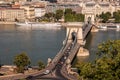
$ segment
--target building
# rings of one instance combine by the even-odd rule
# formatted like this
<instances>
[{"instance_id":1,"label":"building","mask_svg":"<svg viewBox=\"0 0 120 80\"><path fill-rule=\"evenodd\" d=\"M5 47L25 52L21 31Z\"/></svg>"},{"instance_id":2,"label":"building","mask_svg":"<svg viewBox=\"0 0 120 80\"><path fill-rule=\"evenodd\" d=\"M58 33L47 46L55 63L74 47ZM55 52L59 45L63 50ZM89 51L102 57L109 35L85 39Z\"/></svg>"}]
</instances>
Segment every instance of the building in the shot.
<instances>
[{"instance_id":1,"label":"building","mask_svg":"<svg viewBox=\"0 0 120 80\"><path fill-rule=\"evenodd\" d=\"M52 12L55 13L57 9L58 10L60 9L63 10L70 8L77 13L81 13L81 6L79 4L73 3L62 3L58 4L50 3L48 5L47 3L46 9L46 13Z\"/></svg>"},{"instance_id":2,"label":"building","mask_svg":"<svg viewBox=\"0 0 120 80\"><path fill-rule=\"evenodd\" d=\"M36 18L44 16L46 12L44 7L35 7L35 16Z\"/></svg>"},{"instance_id":3,"label":"building","mask_svg":"<svg viewBox=\"0 0 120 80\"><path fill-rule=\"evenodd\" d=\"M23 4L25 5L22 5L21 4L20 9L24 9L24 11L25 19L29 20L33 20L35 17L35 13L34 9L35 11L34 6L32 6L28 4Z\"/></svg>"},{"instance_id":4,"label":"building","mask_svg":"<svg viewBox=\"0 0 120 80\"><path fill-rule=\"evenodd\" d=\"M32 4L30 5L34 6L35 11L34 9L35 13L35 18L41 17L45 15L46 11L45 12L45 7L47 3L48 2L42 1L35 1L30 3Z\"/></svg>"},{"instance_id":5,"label":"building","mask_svg":"<svg viewBox=\"0 0 120 80\"><path fill-rule=\"evenodd\" d=\"M96 19L96 16L101 14L102 13L111 12L109 13L114 14L112 13L116 11L116 7L109 2L99 2L91 1L89 2L83 3L82 8L82 13L85 14L85 22L87 22L89 17L90 20L91 18L91 22L94 23Z\"/></svg>"},{"instance_id":6,"label":"building","mask_svg":"<svg viewBox=\"0 0 120 80\"><path fill-rule=\"evenodd\" d=\"M24 21L25 20L24 11L23 9L9 8L0 8L0 21Z\"/></svg>"},{"instance_id":7,"label":"building","mask_svg":"<svg viewBox=\"0 0 120 80\"><path fill-rule=\"evenodd\" d=\"M93 1L85 3L82 5L82 12L83 14L88 13L93 13L96 17L96 15L100 15L102 13L110 12L112 14L115 10L115 6L112 5L108 2L103 2L97 3Z\"/></svg>"}]
</instances>

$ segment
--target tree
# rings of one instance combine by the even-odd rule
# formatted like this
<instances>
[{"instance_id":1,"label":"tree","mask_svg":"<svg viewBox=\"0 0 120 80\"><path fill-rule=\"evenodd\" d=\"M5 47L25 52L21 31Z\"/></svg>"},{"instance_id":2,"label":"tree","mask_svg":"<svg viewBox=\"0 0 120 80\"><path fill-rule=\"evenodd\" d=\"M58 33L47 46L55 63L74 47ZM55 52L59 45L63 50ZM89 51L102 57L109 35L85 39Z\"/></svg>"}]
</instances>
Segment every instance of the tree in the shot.
<instances>
[{"instance_id":1,"label":"tree","mask_svg":"<svg viewBox=\"0 0 120 80\"><path fill-rule=\"evenodd\" d=\"M44 68L45 68L45 66L43 62L41 61L38 62L39 70L40 70Z\"/></svg>"},{"instance_id":2,"label":"tree","mask_svg":"<svg viewBox=\"0 0 120 80\"><path fill-rule=\"evenodd\" d=\"M63 10L57 10L55 16L55 17L57 21L62 18L63 14Z\"/></svg>"},{"instance_id":3,"label":"tree","mask_svg":"<svg viewBox=\"0 0 120 80\"><path fill-rule=\"evenodd\" d=\"M98 56L96 60L93 62L91 63L87 62L89 63L78 64L77 66L80 71L80 76L86 80L120 80L120 40L108 40L108 41L101 43L98 47L98 53L97 51Z\"/></svg>"},{"instance_id":4,"label":"tree","mask_svg":"<svg viewBox=\"0 0 120 80\"><path fill-rule=\"evenodd\" d=\"M78 14L76 14L76 21L80 22L84 22L84 15L80 13Z\"/></svg>"},{"instance_id":5,"label":"tree","mask_svg":"<svg viewBox=\"0 0 120 80\"><path fill-rule=\"evenodd\" d=\"M18 69L17 72L23 73L24 71L25 66L31 65L30 64L30 59L29 58L25 52L24 52L20 54L19 53L16 57L15 55L14 62L15 66L16 65Z\"/></svg>"},{"instance_id":6,"label":"tree","mask_svg":"<svg viewBox=\"0 0 120 80\"><path fill-rule=\"evenodd\" d=\"M65 15L68 14L72 14L73 13L72 9L68 8L70 9L65 9Z\"/></svg>"},{"instance_id":7,"label":"tree","mask_svg":"<svg viewBox=\"0 0 120 80\"><path fill-rule=\"evenodd\" d=\"M107 13L103 13L98 16L102 19L103 19L102 22L105 23L111 18L111 13L109 12L105 12Z\"/></svg>"},{"instance_id":8,"label":"tree","mask_svg":"<svg viewBox=\"0 0 120 80\"><path fill-rule=\"evenodd\" d=\"M64 14L65 18L65 22L84 22L84 15L79 13L77 13L74 11L71 10L73 9L66 9L65 12L65 16Z\"/></svg>"},{"instance_id":9,"label":"tree","mask_svg":"<svg viewBox=\"0 0 120 80\"><path fill-rule=\"evenodd\" d=\"M55 16L55 14L53 13L47 13L43 16L47 19L48 19L49 22L53 20Z\"/></svg>"},{"instance_id":10,"label":"tree","mask_svg":"<svg viewBox=\"0 0 120 80\"><path fill-rule=\"evenodd\" d=\"M118 12L113 12L113 18L115 18L115 22L120 22L120 11L116 11Z\"/></svg>"}]
</instances>

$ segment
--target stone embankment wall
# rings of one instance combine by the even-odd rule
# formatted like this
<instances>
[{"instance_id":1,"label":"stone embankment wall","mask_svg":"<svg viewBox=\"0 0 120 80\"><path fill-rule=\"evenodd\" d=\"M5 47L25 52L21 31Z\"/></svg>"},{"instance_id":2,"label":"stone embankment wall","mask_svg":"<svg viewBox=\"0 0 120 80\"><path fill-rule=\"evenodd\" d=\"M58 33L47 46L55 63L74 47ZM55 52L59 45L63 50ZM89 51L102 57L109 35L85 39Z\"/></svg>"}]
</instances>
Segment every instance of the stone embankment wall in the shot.
<instances>
[{"instance_id":1,"label":"stone embankment wall","mask_svg":"<svg viewBox=\"0 0 120 80\"><path fill-rule=\"evenodd\" d=\"M15 24L15 22L0 22L0 24Z\"/></svg>"}]
</instances>

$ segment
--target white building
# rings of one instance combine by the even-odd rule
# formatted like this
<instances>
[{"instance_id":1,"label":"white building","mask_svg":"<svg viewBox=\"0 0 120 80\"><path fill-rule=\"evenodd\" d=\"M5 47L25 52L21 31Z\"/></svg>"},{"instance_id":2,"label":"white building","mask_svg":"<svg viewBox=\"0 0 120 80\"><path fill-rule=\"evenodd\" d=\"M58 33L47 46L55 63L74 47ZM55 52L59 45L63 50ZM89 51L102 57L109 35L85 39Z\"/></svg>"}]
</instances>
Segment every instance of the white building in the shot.
<instances>
[{"instance_id":1,"label":"white building","mask_svg":"<svg viewBox=\"0 0 120 80\"><path fill-rule=\"evenodd\" d=\"M111 14L116 11L116 7L108 2L101 2L97 3L93 1L89 1L91 2L87 2L82 5L82 13L86 15L85 18L86 22L85 20L86 23L88 19L88 17L90 17L92 22L94 22L97 15L100 15L102 13L110 12Z\"/></svg>"},{"instance_id":2,"label":"white building","mask_svg":"<svg viewBox=\"0 0 120 80\"><path fill-rule=\"evenodd\" d=\"M101 14L103 11L103 13L110 12L112 14L115 10L115 6L113 6L108 2L103 2L97 3L93 1L92 2L88 2L83 4L82 8L82 12L83 14L87 12L95 13L94 14L95 16Z\"/></svg>"},{"instance_id":3,"label":"white building","mask_svg":"<svg viewBox=\"0 0 120 80\"><path fill-rule=\"evenodd\" d=\"M35 8L35 17L40 17L44 16L46 12L45 9L46 8L36 7Z\"/></svg>"}]
</instances>

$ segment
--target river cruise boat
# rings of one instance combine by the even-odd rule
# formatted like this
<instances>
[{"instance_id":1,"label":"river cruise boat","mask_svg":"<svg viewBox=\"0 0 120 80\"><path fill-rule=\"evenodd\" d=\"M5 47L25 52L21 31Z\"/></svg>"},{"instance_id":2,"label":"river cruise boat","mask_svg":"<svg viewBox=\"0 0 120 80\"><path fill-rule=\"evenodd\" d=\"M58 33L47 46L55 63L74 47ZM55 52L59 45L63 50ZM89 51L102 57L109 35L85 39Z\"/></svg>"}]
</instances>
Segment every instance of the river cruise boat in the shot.
<instances>
[{"instance_id":1,"label":"river cruise boat","mask_svg":"<svg viewBox=\"0 0 120 80\"><path fill-rule=\"evenodd\" d=\"M59 23L44 23L32 22L27 22L21 23L17 22L16 24L15 22L15 25L23 27L27 27L38 28L61 28L63 26Z\"/></svg>"},{"instance_id":2,"label":"river cruise boat","mask_svg":"<svg viewBox=\"0 0 120 80\"><path fill-rule=\"evenodd\" d=\"M107 26L103 25L97 27L100 29L107 29Z\"/></svg>"}]
</instances>

